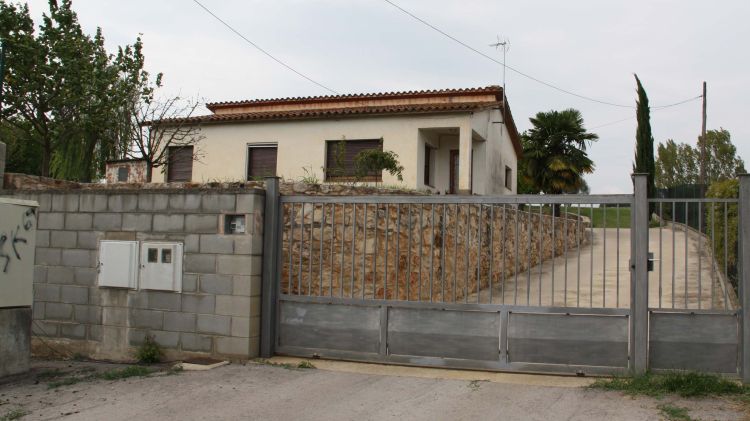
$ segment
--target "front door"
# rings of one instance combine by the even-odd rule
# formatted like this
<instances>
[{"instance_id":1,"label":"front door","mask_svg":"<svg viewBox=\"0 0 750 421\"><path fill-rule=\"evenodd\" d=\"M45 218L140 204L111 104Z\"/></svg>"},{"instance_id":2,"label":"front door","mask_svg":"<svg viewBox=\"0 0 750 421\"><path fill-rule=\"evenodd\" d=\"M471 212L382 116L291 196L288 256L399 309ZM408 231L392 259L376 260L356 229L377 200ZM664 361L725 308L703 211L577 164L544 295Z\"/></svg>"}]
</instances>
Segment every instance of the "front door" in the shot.
<instances>
[{"instance_id":1,"label":"front door","mask_svg":"<svg viewBox=\"0 0 750 421\"><path fill-rule=\"evenodd\" d=\"M449 194L457 194L458 186L459 162L459 150L450 150L450 171Z\"/></svg>"}]
</instances>

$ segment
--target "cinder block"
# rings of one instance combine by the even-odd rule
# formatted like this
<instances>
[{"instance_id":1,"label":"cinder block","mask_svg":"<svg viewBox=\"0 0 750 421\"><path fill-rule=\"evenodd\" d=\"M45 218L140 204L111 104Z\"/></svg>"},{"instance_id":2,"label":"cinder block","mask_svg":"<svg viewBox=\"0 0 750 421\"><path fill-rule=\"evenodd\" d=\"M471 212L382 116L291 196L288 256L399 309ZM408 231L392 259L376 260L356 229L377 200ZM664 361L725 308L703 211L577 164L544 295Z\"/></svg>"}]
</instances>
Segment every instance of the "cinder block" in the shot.
<instances>
[{"instance_id":1,"label":"cinder block","mask_svg":"<svg viewBox=\"0 0 750 421\"><path fill-rule=\"evenodd\" d=\"M223 335L229 335L230 333L231 317L228 316L200 314L197 317L197 330L199 333L203 333Z\"/></svg>"},{"instance_id":2,"label":"cinder block","mask_svg":"<svg viewBox=\"0 0 750 421\"><path fill-rule=\"evenodd\" d=\"M36 247L49 247L50 245L50 231L48 230L44 230L38 229L36 232L36 244L35 242Z\"/></svg>"},{"instance_id":3,"label":"cinder block","mask_svg":"<svg viewBox=\"0 0 750 421\"><path fill-rule=\"evenodd\" d=\"M263 236L258 234L247 234L241 235L233 236L234 242L234 255L263 255Z\"/></svg>"},{"instance_id":4,"label":"cinder block","mask_svg":"<svg viewBox=\"0 0 750 421\"><path fill-rule=\"evenodd\" d=\"M98 233L91 231L78 231L78 241L77 248L81 249L94 250L98 249Z\"/></svg>"},{"instance_id":5,"label":"cinder block","mask_svg":"<svg viewBox=\"0 0 750 421\"><path fill-rule=\"evenodd\" d=\"M261 313L261 297L259 296L255 296L250 298L250 316L253 317L259 317Z\"/></svg>"},{"instance_id":6,"label":"cinder block","mask_svg":"<svg viewBox=\"0 0 750 421\"><path fill-rule=\"evenodd\" d=\"M257 212L263 212L265 200L265 196L261 194L236 194L236 213L245 213L247 214Z\"/></svg>"},{"instance_id":7,"label":"cinder block","mask_svg":"<svg viewBox=\"0 0 750 421\"><path fill-rule=\"evenodd\" d=\"M218 226L219 216L217 215L202 215L190 214L185 217L185 231L191 233L213 234L218 233L219 224Z\"/></svg>"},{"instance_id":8,"label":"cinder block","mask_svg":"<svg viewBox=\"0 0 750 421\"><path fill-rule=\"evenodd\" d=\"M216 340L216 352L220 354L247 357L249 354L249 338L222 337L218 337Z\"/></svg>"},{"instance_id":9,"label":"cinder block","mask_svg":"<svg viewBox=\"0 0 750 421\"><path fill-rule=\"evenodd\" d=\"M127 213L123 215L123 223L122 227L123 231L137 231L144 232L151 231L152 223L152 214L139 214Z\"/></svg>"},{"instance_id":10,"label":"cinder block","mask_svg":"<svg viewBox=\"0 0 750 421\"><path fill-rule=\"evenodd\" d=\"M254 275L256 276L251 276L251 296L261 296L262 290L262 277L259 275Z\"/></svg>"},{"instance_id":11,"label":"cinder block","mask_svg":"<svg viewBox=\"0 0 750 421\"><path fill-rule=\"evenodd\" d=\"M138 346L144 343L145 338L149 331L144 330L134 329L128 329L128 343L132 346Z\"/></svg>"},{"instance_id":12,"label":"cinder block","mask_svg":"<svg viewBox=\"0 0 750 421\"><path fill-rule=\"evenodd\" d=\"M109 326L127 326L128 318L128 309L119 307L103 307L102 314L102 324Z\"/></svg>"},{"instance_id":13,"label":"cinder block","mask_svg":"<svg viewBox=\"0 0 750 421\"><path fill-rule=\"evenodd\" d=\"M77 231L51 231L50 236L50 246L57 248L75 248L77 244Z\"/></svg>"},{"instance_id":14,"label":"cinder block","mask_svg":"<svg viewBox=\"0 0 750 421\"><path fill-rule=\"evenodd\" d=\"M88 327L87 325L88 336L88 340L92 341L101 342L103 337L102 332L103 331L102 326L98 325L89 325Z\"/></svg>"},{"instance_id":15,"label":"cinder block","mask_svg":"<svg viewBox=\"0 0 750 421\"><path fill-rule=\"evenodd\" d=\"M102 212L107 210L107 195L103 194L92 194L82 194L80 197L80 212Z\"/></svg>"},{"instance_id":16,"label":"cinder block","mask_svg":"<svg viewBox=\"0 0 750 421\"><path fill-rule=\"evenodd\" d=\"M126 291L111 291L111 289L100 289L99 287L94 286L89 288L89 304L94 305L102 305L102 294L107 292L109 290L110 293L114 292L118 293L122 293Z\"/></svg>"},{"instance_id":17,"label":"cinder block","mask_svg":"<svg viewBox=\"0 0 750 421\"><path fill-rule=\"evenodd\" d=\"M35 251L35 264L40 265L48 266L52 266L59 265L61 261L61 249L51 248L44 248L38 247Z\"/></svg>"},{"instance_id":18,"label":"cinder block","mask_svg":"<svg viewBox=\"0 0 750 421\"><path fill-rule=\"evenodd\" d=\"M32 306L32 320L38 321L40 320L44 320L45 318L45 314L44 310L45 306L43 302L36 301Z\"/></svg>"},{"instance_id":19,"label":"cinder block","mask_svg":"<svg viewBox=\"0 0 750 421\"><path fill-rule=\"evenodd\" d=\"M75 268L74 270L75 284L80 285L89 286L93 286L96 284L97 272L96 268Z\"/></svg>"},{"instance_id":20,"label":"cinder block","mask_svg":"<svg viewBox=\"0 0 750 421\"><path fill-rule=\"evenodd\" d=\"M95 267L95 254L91 250L73 249L62 249L62 265L70 267Z\"/></svg>"},{"instance_id":21,"label":"cinder block","mask_svg":"<svg viewBox=\"0 0 750 421\"><path fill-rule=\"evenodd\" d=\"M130 325L137 328L158 329L162 329L163 323L163 311L157 311L141 309L130 309L129 315Z\"/></svg>"},{"instance_id":22,"label":"cinder block","mask_svg":"<svg viewBox=\"0 0 750 421\"><path fill-rule=\"evenodd\" d=\"M240 337L245 338L250 336L250 319L247 317L232 317L231 336L236 337Z\"/></svg>"},{"instance_id":23,"label":"cinder block","mask_svg":"<svg viewBox=\"0 0 750 421\"><path fill-rule=\"evenodd\" d=\"M200 235L196 234L189 234L184 237L184 253L198 253L200 250Z\"/></svg>"},{"instance_id":24,"label":"cinder block","mask_svg":"<svg viewBox=\"0 0 750 421\"><path fill-rule=\"evenodd\" d=\"M46 212L42 212L39 214L38 225L38 229L55 230L59 230L64 229L64 213Z\"/></svg>"},{"instance_id":25,"label":"cinder block","mask_svg":"<svg viewBox=\"0 0 750 421\"><path fill-rule=\"evenodd\" d=\"M88 230L92 229L93 216L89 213L67 213L65 217L65 229L72 230Z\"/></svg>"},{"instance_id":26,"label":"cinder block","mask_svg":"<svg viewBox=\"0 0 750 421\"><path fill-rule=\"evenodd\" d=\"M206 314L213 314L215 310L215 296L211 295L195 295L183 294L182 299L182 311L184 312Z\"/></svg>"},{"instance_id":27,"label":"cinder block","mask_svg":"<svg viewBox=\"0 0 750 421\"><path fill-rule=\"evenodd\" d=\"M148 308L156 310L164 310L179 311L181 307L181 294L169 292L147 291Z\"/></svg>"},{"instance_id":28,"label":"cinder block","mask_svg":"<svg viewBox=\"0 0 750 421\"><path fill-rule=\"evenodd\" d=\"M260 322L260 317L251 317L249 322L250 326L250 336L251 338L260 336L261 323Z\"/></svg>"},{"instance_id":29,"label":"cinder block","mask_svg":"<svg viewBox=\"0 0 750 421\"><path fill-rule=\"evenodd\" d=\"M238 275L233 277L233 288L232 295L239 296L251 296L251 283L250 276Z\"/></svg>"},{"instance_id":30,"label":"cinder block","mask_svg":"<svg viewBox=\"0 0 750 421\"><path fill-rule=\"evenodd\" d=\"M73 339L85 339L86 333L86 326L82 324L70 324L66 323L60 325L60 337L68 338Z\"/></svg>"},{"instance_id":31,"label":"cinder block","mask_svg":"<svg viewBox=\"0 0 750 421\"><path fill-rule=\"evenodd\" d=\"M218 295L216 297L216 307L215 312L216 314L225 315L245 317L249 317L251 313L250 304L251 306L251 297Z\"/></svg>"},{"instance_id":32,"label":"cinder block","mask_svg":"<svg viewBox=\"0 0 750 421\"><path fill-rule=\"evenodd\" d=\"M212 274L216 272L216 255L192 254L186 254L184 260L185 273L195 273Z\"/></svg>"},{"instance_id":33,"label":"cinder block","mask_svg":"<svg viewBox=\"0 0 750 421\"><path fill-rule=\"evenodd\" d=\"M234 241L233 236L221 235L200 235L200 252L203 253L228 254L232 254L234 249Z\"/></svg>"},{"instance_id":34,"label":"cinder block","mask_svg":"<svg viewBox=\"0 0 750 421\"><path fill-rule=\"evenodd\" d=\"M258 273L254 273L255 271L253 267L254 260L254 256L219 255L217 258L217 270L219 274L234 275L252 275L259 274L261 270L257 270Z\"/></svg>"},{"instance_id":35,"label":"cinder block","mask_svg":"<svg viewBox=\"0 0 750 421\"><path fill-rule=\"evenodd\" d=\"M175 193L170 195L169 200L169 208L173 210L177 210L181 211L186 210L199 210L201 207L201 195L195 194L185 194Z\"/></svg>"},{"instance_id":36,"label":"cinder block","mask_svg":"<svg viewBox=\"0 0 750 421\"><path fill-rule=\"evenodd\" d=\"M259 337L251 337L249 340L249 347L248 358L256 358L259 356L260 346L260 341Z\"/></svg>"},{"instance_id":37,"label":"cinder block","mask_svg":"<svg viewBox=\"0 0 750 421\"><path fill-rule=\"evenodd\" d=\"M63 285L61 288L61 296L60 300L62 303L81 304L88 304L88 288L75 286Z\"/></svg>"},{"instance_id":38,"label":"cinder block","mask_svg":"<svg viewBox=\"0 0 750 421\"><path fill-rule=\"evenodd\" d=\"M47 269L47 283L54 284L63 284L70 285L75 283L75 268L63 266L48 266Z\"/></svg>"},{"instance_id":39,"label":"cinder block","mask_svg":"<svg viewBox=\"0 0 750 421\"><path fill-rule=\"evenodd\" d=\"M45 321L37 321L32 324L32 334L36 336L49 337L59 337L59 324Z\"/></svg>"},{"instance_id":40,"label":"cinder block","mask_svg":"<svg viewBox=\"0 0 750 421\"><path fill-rule=\"evenodd\" d=\"M196 328L196 315L191 313L167 312L164 316L164 329L168 331L187 332L194 332Z\"/></svg>"},{"instance_id":41,"label":"cinder block","mask_svg":"<svg viewBox=\"0 0 750 421\"><path fill-rule=\"evenodd\" d=\"M93 324L100 325L102 322L102 307L97 306L81 305L74 305L74 321L84 324Z\"/></svg>"},{"instance_id":42,"label":"cinder block","mask_svg":"<svg viewBox=\"0 0 750 421\"><path fill-rule=\"evenodd\" d=\"M154 336L154 340L161 346L165 348L177 348L179 343L179 333L176 332L160 331L153 330L149 332Z\"/></svg>"},{"instance_id":43,"label":"cinder block","mask_svg":"<svg viewBox=\"0 0 750 421\"><path fill-rule=\"evenodd\" d=\"M108 209L112 212L131 212L136 210L138 205L138 196L134 194L111 194L108 199Z\"/></svg>"},{"instance_id":44,"label":"cinder block","mask_svg":"<svg viewBox=\"0 0 750 421\"><path fill-rule=\"evenodd\" d=\"M161 211L167 209L168 205L169 196L167 194L141 193L138 196L138 209L142 211Z\"/></svg>"},{"instance_id":45,"label":"cinder block","mask_svg":"<svg viewBox=\"0 0 750 421\"><path fill-rule=\"evenodd\" d=\"M198 274L183 274L182 283L182 292L196 292L198 283Z\"/></svg>"},{"instance_id":46,"label":"cinder block","mask_svg":"<svg viewBox=\"0 0 750 421\"><path fill-rule=\"evenodd\" d=\"M212 348L212 338L209 336L200 335L191 333L180 333L181 340L181 344L182 350L186 351L205 352L211 352Z\"/></svg>"},{"instance_id":47,"label":"cinder block","mask_svg":"<svg viewBox=\"0 0 750 421\"><path fill-rule=\"evenodd\" d=\"M233 288L232 277L220 275L209 275L205 274L200 276L200 291L205 293L221 295L231 295Z\"/></svg>"},{"instance_id":48,"label":"cinder block","mask_svg":"<svg viewBox=\"0 0 750 421\"><path fill-rule=\"evenodd\" d=\"M33 276L33 280L34 284L41 283L46 283L47 281L47 266L35 265L34 268Z\"/></svg>"},{"instance_id":49,"label":"cinder block","mask_svg":"<svg viewBox=\"0 0 750 421\"><path fill-rule=\"evenodd\" d=\"M103 231L120 231L122 228L122 215L115 213L98 213L94 214L93 225L94 230Z\"/></svg>"},{"instance_id":50,"label":"cinder block","mask_svg":"<svg viewBox=\"0 0 750 421\"><path fill-rule=\"evenodd\" d=\"M49 303L49 302L45 304L45 314L47 319L56 320L71 320L73 313L73 307L71 304L55 303Z\"/></svg>"},{"instance_id":51,"label":"cinder block","mask_svg":"<svg viewBox=\"0 0 750 421\"><path fill-rule=\"evenodd\" d=\"M40 212L49 212L51 209L51 197L52 195L47 193L43 193L38 195L37 196L37 200L39 205L38 210Z\"/></svg>"},{"instance_id":52,"label":"cinder block","mask_svg":"<svg viewBox=\"0 0 750 421\"><path fill-rule=\"evenodd\" d=\"M168 215L170 214L155 214L153 221L153 231L158 232L183 232L185 225L185 216L180 214Z\"/></svg>"},{"instance_id":53,"label":"cinder block","mask_svg":"<svg viewBox=\"0 0 750 421\"><path fill-rule=\"evenodd\" d=\"M233 212L235 209L235 194L205 194L202 198L202 207L205 212Z\"/></svg>"},{"instance_id":54,"label":"cinder block","mask_svg":"<svg viewBox=\"0 0 750 421\"><path fill-rule=\"evenodd\" d=\"M52 195L51 209L52 211L65 212L77 212L79 209L79 193L70 192L68 193L61 193Z\"/></svg>"},{"instance_id":55,"label":"cinder block","mask_svg":"<svg viewBox=\"0 0 750 421\"><path fill-rule=\"evenodd\" d=\"M33 291L34 303L42 301L56 302L60 300L60 286L56 285L44 284L33 284Z\"/></svg>"}]
</instances>

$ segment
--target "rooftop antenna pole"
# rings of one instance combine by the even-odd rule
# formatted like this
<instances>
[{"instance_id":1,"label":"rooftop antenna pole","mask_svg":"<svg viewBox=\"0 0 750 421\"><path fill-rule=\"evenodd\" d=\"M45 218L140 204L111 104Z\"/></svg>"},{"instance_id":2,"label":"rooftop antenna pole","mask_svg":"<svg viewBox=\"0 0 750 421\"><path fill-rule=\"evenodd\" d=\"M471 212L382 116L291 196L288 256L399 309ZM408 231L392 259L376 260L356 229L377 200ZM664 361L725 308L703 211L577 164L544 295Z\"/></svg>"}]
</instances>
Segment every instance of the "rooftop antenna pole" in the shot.
<instances>
[{"instance_id":1,"label":"rooftop antenna pole","mask_svg":"<svg viewBox=\"0 0 750 421\"><path fill-rule=\"evenodd\" d=\"M493 44L490 44L491 47L495 47L496 50L502 48L503 55L503 59L502 63L503 67L502 74L502 90L503 98L502 102L503 124L505 124L506 120L506 102L507 98L506 93L506 54L510 47L509 39L505 38L501 42L499 36L497 36L497 42Z\"/></svg>"}]
</instances>

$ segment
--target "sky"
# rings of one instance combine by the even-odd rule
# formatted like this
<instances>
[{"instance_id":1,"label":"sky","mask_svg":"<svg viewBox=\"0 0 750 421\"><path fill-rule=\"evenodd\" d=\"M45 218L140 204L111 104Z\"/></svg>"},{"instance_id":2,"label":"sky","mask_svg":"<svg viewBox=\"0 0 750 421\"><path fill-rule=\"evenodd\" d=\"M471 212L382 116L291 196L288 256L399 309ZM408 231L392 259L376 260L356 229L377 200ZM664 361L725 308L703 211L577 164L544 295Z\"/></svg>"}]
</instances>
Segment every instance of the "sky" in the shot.
<instances>
[{"instance_id":1,"label":"sky","mask_svg":"<svg viewBox=\"0 0 750 421\"><path fill-rule=\"evenodd\" d=\"M750 126L744 123L748 115L750 54L743 43L750 39L750 2L744 0L711 2L658 0L603 1L599 0L490 1L392 0L400 6L482 52L502 60L501 53L488 45L504 38L510 43L506 64L536 78L586 97L623 105L635 105L635 72L644 84L652 106L670 104L700 95L703 81L708 83L708 129L728 129L741 157L750 165ZM502 67L461 46L411 18L383 0L200 0L204 5L258 45L307 76L340 93L478 87L502 83ZM109 51L130 43L141 33L149 72L164 74L164 94L198 97L208 102L330 94L324 89L289 71L239 38L191 0L73 0L73 5L85 30L92 34L101 26ZM506 74L507 97L520 132L530 128L529 117L541 111L575 108L581 111L587 128L601 137L588 151L596 166L595 173L585 176L593 194L632 193L631 179L636 124L634 108L605 105L559 92L508 70ZM701 101L697 100L652 112L651 126L656 143L669 139L695 144L701 128ZM32 0L28 3L35 20L47 10L47 0Z\"/></svg>"}]
</instances>

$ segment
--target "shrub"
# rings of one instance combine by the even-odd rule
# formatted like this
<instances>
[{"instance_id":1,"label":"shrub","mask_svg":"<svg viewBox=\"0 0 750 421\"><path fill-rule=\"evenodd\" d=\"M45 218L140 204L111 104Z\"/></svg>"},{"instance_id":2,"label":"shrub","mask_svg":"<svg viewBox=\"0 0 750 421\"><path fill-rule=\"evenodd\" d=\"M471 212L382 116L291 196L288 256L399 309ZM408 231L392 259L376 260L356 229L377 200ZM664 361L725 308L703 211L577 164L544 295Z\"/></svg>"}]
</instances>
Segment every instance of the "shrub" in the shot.
<instances>
[{"instance_id":1,"label":"shrub","mask_svg":"<svg viewBox=\"0 0 750 421\"><path fill-rule=\"evenodd\" d=\"M398 161L398 155L391 151L384 151L377 149L369 149L359 152L355 157L355 173L358 178L362 178L376 174L380 174L384 170L397 177L398 181L403 181L402 171L405 169Z\"/></svg>"},{"instance_id":2,"label":"shrub","mask_svg":"<svg viewBox=\"0 0 750 421\"><path fill-rule=\"evenodd\" d=\"M140 363L147 364L151 364L160 362L163 356L163 352L160 345L155 341L154 335L147 335L144 340L143 344L137 349L136 354L136 358Z\"/></svg>"},{"instance_id":3,"label":"shrub","mask_svg":"<svg viewBox=\"0 0 750 421\"><path fill-rule=\"evenodd\" d=\"M709 205L705 207L707 234L709 238L713 238L713 251L720 270L727 268L727 275L735 288L737 287L738 262L738 208L737 204L727 204L726 209L723 203ZM712 183L705 195L710 198L737 198L739 194L739 179L731 179Z\"/></svg>"}]
</instances>

